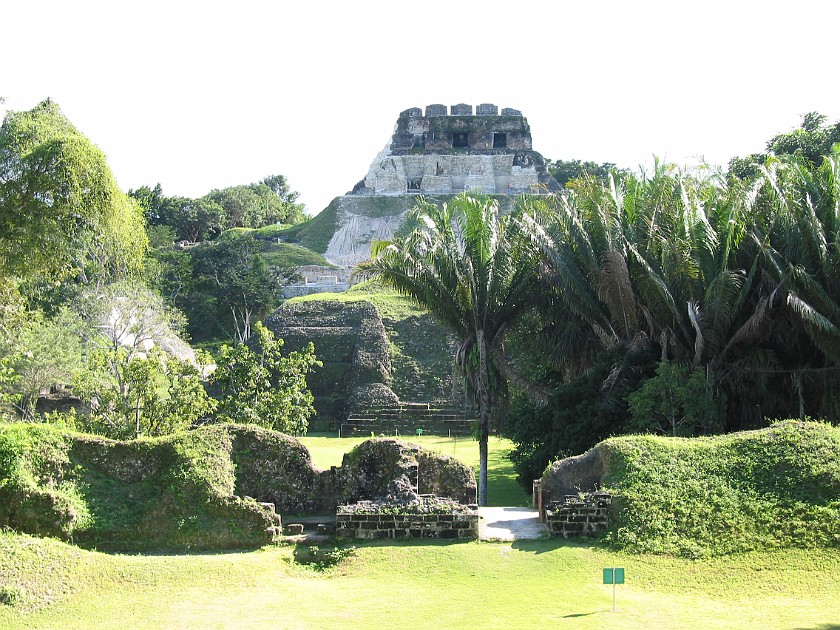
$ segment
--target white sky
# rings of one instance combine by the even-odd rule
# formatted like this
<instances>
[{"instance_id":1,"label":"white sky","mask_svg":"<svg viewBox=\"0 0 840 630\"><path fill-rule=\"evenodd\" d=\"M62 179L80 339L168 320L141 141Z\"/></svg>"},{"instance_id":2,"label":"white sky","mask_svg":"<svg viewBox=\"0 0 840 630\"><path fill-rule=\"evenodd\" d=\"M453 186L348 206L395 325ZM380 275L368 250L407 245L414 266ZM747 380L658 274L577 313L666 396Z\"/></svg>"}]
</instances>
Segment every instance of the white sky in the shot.
<instances>
[{"instance_id":1,"label":"white sky","mask_svg":"<svg viewBox=\"0 0 840 630\"><path fill-rule=\"evenodd\" d=\"M548 158L608 161L629 168L650 163L652 154L687 165L703 155L712 164L726 164L731 157L760 151L772 135L798 126L804 113L817 110L833 121L840 119L839 35L840 3L835 0L567 1L356 0L352 2L225 0L182 1L0 0L0 95L7 99L0 109L26 110L49 95L71 121L107 154L110 166L123 190L160 182L166 195L200 196L215 188L255 182L270 174L284 174L313 215L364 177L373 158L387 144L399 111L434 103L492 103L521 110L530 123L535 149Z\"/></svg>"}]
</instances>

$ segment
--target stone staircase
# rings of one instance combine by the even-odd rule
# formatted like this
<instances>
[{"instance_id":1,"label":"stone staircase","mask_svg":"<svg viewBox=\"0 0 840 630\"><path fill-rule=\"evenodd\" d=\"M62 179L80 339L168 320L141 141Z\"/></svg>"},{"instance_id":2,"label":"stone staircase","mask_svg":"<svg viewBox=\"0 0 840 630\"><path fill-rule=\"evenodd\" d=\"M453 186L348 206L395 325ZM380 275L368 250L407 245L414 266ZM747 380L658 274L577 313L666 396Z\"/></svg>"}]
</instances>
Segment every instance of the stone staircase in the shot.
<instances>
[{"instance_id":1,"label":"stone staircase","mask_svg":"<svg viewBox=\"0 0 840 630\"><path fill-rule=\"evenodd\" d=\"M471 435L477 418L474 411L416 403L402 403L397 406L385 407L372 407L361 411L350 413L345 421L341 424L340 435L344 437L359 435L415 436L422 430L422 434L448 436L453 435Z\"/></svg>"}]
</instances>

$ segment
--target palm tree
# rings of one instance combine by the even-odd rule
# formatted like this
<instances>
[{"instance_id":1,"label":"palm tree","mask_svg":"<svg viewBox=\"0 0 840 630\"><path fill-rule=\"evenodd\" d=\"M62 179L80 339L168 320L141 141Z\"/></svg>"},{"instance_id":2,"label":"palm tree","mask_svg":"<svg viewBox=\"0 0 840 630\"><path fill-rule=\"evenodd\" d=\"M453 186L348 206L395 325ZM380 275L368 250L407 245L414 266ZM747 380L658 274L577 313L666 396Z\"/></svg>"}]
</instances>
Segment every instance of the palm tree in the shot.
<instances>
[{"instance_id":1,"label":"palm tree","mask_svg":"<svg viewBox=\"0 0 840 630\"><path fill-rule=\"evenodd\" d=\"M772 335L779 361L778 374L789 374L791 394L797 399L799 416L809 413L836 415L829 407L838 403L833 393L838 383L840 356L840 151L833 150L818 167L799 155L768 158L760 168L761 197L765 204L766 215L754 228L752 240L765 263L767 319L781 321L785 327L776 326L778 334Z\"/></svg>"},{"instance_id":2,"label":"palm tree","mask_svg":"<svg viewBox=\"0 0 840 630\"><path fill-rule=\"evenodd\" d=\"M357 272L365 276L376 277L428 309L457 339L455 359L478 403L480 463L478 494L479 505L487 505L487 448L492 414L498 415L508 378L532 392L510 365L504 354L505 335L511 325L528 310L536 293L535 283L537 255L526 225L515 214L500 216L498 204L489 198L464 193L439 206L420 200L413 214L421 226L404 239L374 243L371 260L358 266Z\"/></svg>"}]
</instances>

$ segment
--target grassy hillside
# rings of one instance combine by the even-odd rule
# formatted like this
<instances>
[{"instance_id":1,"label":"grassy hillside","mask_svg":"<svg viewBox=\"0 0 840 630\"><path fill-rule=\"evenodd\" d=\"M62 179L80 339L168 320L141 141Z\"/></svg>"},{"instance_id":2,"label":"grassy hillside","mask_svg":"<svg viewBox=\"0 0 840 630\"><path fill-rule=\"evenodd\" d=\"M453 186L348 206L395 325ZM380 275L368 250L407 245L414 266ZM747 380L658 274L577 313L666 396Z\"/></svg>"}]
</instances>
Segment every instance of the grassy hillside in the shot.
<instances>
[{"instance_id":1,"label":"grassy hillside","mask_svg":"<svg viewBox=\"0 0 840 630\"><path fill-rule=\"evenodd\" d=\"M840 616L840 554L837 550L781 551L697 561L657 556L635 556L554 540L505 543L361 543L334 566L324 570L303 563L306 557L293 547L272 547L244 553L178 555L111 555L81 550L60 542L0 532L0 591L9 593L15 604L0 604L0 628L173 628L272 627L295 628L393 628L397 610L411 628L543 628L549 625L573 628L694 628L711 629L834 628ZM612 612L612 587L602 585L602 567L625 566L627 583L617 588L617 612Z\"/></svg>"},{"instance_id":2,"label":"grassy hillside","mask_svg":"<svg viewBox=\"0 0 840 630\"><path fill-rule=\"evenodd\" d=\"M303 246L308 249L321 254L326 253L330 240L338 228L337 215L339 204L337 197L326 208L313 218L295 225L283 229L281 233L284 237Z\"/></svg>"},{"instance_id":3,"label":"grassy hillside","mask_svg":"<svg viewBox=\"0 0 840 630\"><path fill-rule=\"evenodd\" d=\"M286 267L291 266L318 265L323 266L331 266L322 255L311 249L296 244L285 242L278 242L278 238L286 238L285 233L288 228L281 226L267 226L259 229L235 228L225 231L219 236L218 240L223 241L245 233L250 233L261 245L261 255L266 265Z\"/></svg>"},{"instance_id":4,"label":"grassy hillside","mask_svg":"<svg viewBox=\"0 0 840 630\"><path fill-rule=\"evenodd\" d=\"M612 438L595 448L605 449L610 470L603 484L621 497L619 516L607 540L631 551L662 553L695 557L770 548L827 546L840 547L840 427L814 422L784 421L762 430L705 438L686 439L642 436Z\"/></svg>"}]
</instances>

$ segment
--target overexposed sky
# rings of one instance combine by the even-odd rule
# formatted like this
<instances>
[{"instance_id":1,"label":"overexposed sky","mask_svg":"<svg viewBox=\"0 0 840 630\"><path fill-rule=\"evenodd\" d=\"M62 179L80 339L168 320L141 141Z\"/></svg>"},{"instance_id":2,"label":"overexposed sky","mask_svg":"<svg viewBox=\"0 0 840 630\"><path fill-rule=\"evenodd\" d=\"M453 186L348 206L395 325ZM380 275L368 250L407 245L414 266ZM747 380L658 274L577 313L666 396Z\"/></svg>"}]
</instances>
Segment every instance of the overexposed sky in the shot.
<instances>
[{"instance_id":1,"label":"overexposed sky","mask_svg":"<svg viewBox=\"0 0 840 630\"><path fill-rule=\"evenodd\" d=\"M700 158L724 166L731 157L760 151L772 135L798 126L804 113L817 110L833 121L840 119L839 29L840 3L835 0L570 1L386 1L323 2L150 0L142 3L83 0L0 0L0 96L7 98L1 109L24 110L51 96L70 120L107 154L109 163L123 190L161 182L165 194L198 197L216 188L255 182L270 174L284 174L313 215L364 177L372 160L388 141L399 111L430 104L489 103L521 110L530 123L535 149L548 158L608 161L629 168L650 163L653 155L687 165Z\"/></svg>"}]
</instances>

